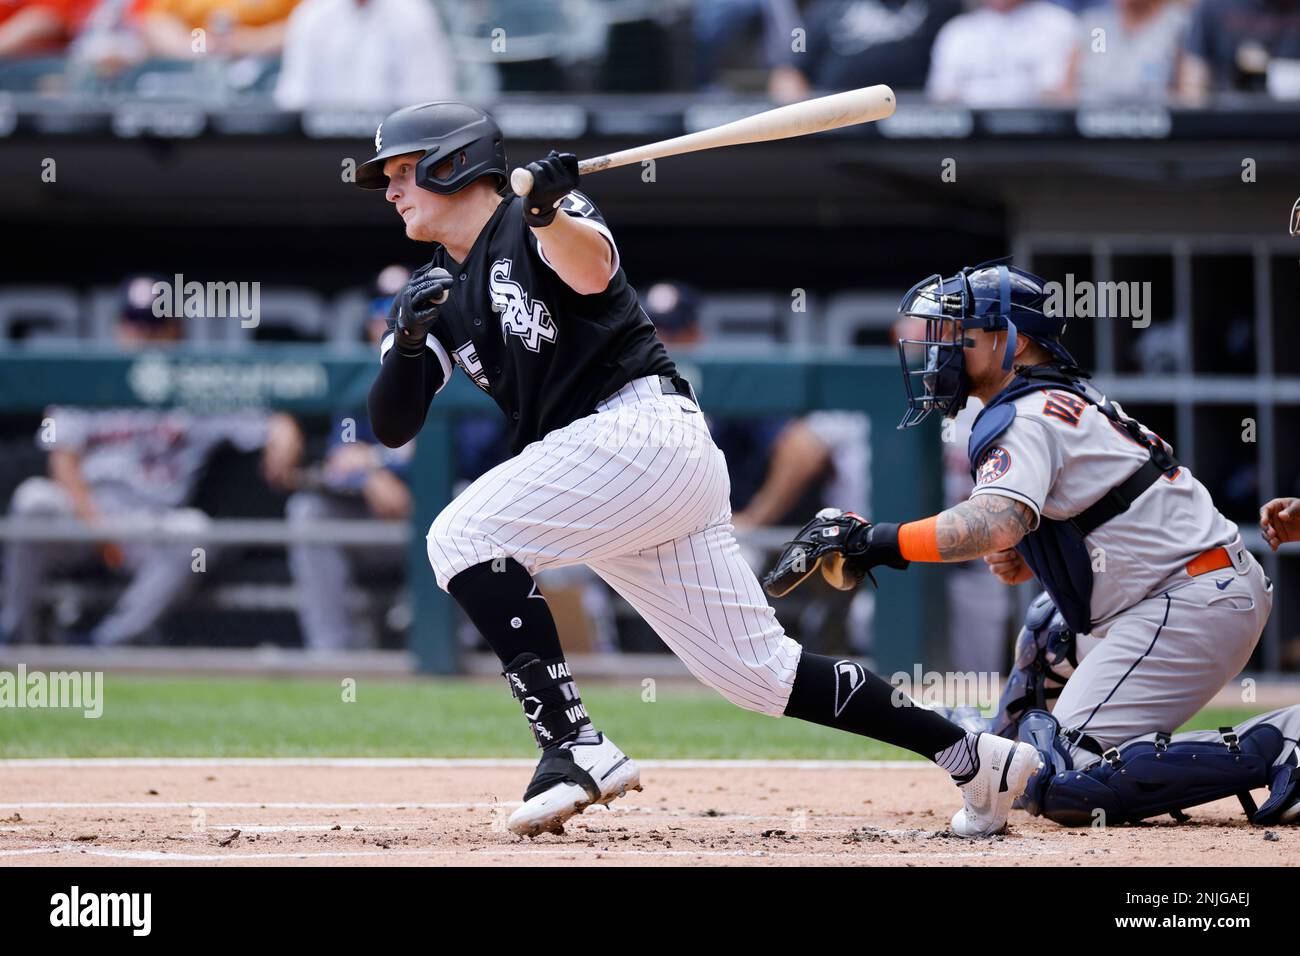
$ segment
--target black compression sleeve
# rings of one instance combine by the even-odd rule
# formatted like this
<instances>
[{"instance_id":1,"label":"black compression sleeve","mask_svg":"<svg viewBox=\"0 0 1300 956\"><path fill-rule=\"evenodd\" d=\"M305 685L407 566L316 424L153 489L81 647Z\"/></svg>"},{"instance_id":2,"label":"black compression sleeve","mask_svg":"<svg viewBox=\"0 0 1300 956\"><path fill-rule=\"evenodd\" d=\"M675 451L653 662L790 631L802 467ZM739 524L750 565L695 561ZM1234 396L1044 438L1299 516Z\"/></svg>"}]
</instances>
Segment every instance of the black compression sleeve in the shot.
<instances>
[{"instance_id":1,"label":"black compression sleeve","mask_svg":"<svg viewBox=\"0 0 1300 956\"><path fill-rule=\"evenodd\" d=\"M811 653L806 650L801 654L785 715L866 736L905 748L930 760L964 736L964 731L938 713L923 708L895 687L854 662Z\"/></svg>"},{"instance_id":2,"label":"black compression sleeve","mask_svg":"<svg viewBox=\"0 0 1300 956\"><path fill-rule=\"evenodd\" d=\"M432 352L426 349L421 356L405 356L394 347L384 356L380 372L372 386L368 398L368 410L372 429L380 442L389 448L399 448L414 438L423 426L430 403L443 381L442 369Z\"/></svg>"}]
</instances>

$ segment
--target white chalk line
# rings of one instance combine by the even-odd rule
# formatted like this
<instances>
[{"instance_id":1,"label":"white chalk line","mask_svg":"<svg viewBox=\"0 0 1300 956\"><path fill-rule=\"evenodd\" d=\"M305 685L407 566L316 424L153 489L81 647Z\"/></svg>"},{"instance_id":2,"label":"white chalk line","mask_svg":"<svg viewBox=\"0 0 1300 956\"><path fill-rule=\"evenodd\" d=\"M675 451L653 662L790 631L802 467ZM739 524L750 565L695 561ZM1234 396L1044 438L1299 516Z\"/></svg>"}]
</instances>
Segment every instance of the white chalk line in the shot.
<instances>
[{"instance_id":1,"label":"white chalk line","mask_svg":"<svg viewBox=\"0 0 1300 956\"><path fill-rule=\"evenodd\" d=\"M350 810L398 809L477 810L509 809L522 805L520 800L493 803L458 803L422 804L415 802L388 804L359 803L353 804L314 803L176 802L159 803L91 802L41 802L0 804L0 809L19 810L99 810L144 809L190 810L203 809ZM588 806L579 822L593 822L604 816L625 818L657 816L683 820L715 820L729 822L784 823L792 827L800 811L792 811L782 814L747 814L718 810L712 812L657 806L625 806ZM842 823L869 820L865 814L837 814L805 811L808 822ZM379 828L391 825L354 820L334 820L327 823L313 822L274 825L288 828L292 826L331 828L335 824ZM249 829L259 826L272 827L264 824L209 823L208 829ZM0 831L26 829L22 827L0 827ZM410 827L391 827L396 830ZM876 828L880 832L894 832Z\"/></svg>"},{"instance_id":2,"label":"white chalk line","mask_svg":"<svg viewBox=\"0 0 1300 956\"><path fill-rule=\"evenodd\" d=\"M186 802L68 802L53 801L37 802L12 802L0 803L0 809L179 809L202 808L231 809L320 809L343 810L358 809L429 810L482 809L521 805L521 801L426 803L417 801L382 803L360 802L351 803L315 802L243 802L194 800Z\"/></svg>"},{"instance_id":3,"label":"white chalk line","mask_svg":"<svg viewBox=\"0 0 1300 956\"><path fill-rule=\"evenodd\" d=\"M838 859L850 864L875 859L897 860L903 855L916 860L951 860L1024 855L1024 847L1005 852L990 846L963 851L925 853L910 849L908 853L840 851L836 852L746 850L679 850L575 846L553 847L497 847L302 851L276 853L168 853L159 851L115 850L75 844L63 844L18 850L0 850L0 858L68 853L113 859L152 862L191 862L218 863L365 857L463 857L472 855L484 858L503 857L556 857L571 858L575 856L630 857L768 859ZM1061 855L1064 850L1039 851L1034 855Z\"/></svg>"},{"instance_id":4,"label":"white chalk line","mask_svg":"<svg viewBox=\"0 0 1300 956\"><path fill-rule=\"evenodd\" d=\"M142 768L196 767L203 768L240 767L314 767L384 769L531 768L536 766L537 759L492 758L311 758L307 757L201 758L14 758L0 759L0 769L79 768L87 767ZM644 769L694 770L729 769L842 770L877 770L922 769L931 766L923 760L794 760L669 759L665 760L637 760Z\"/></svg>"},{"instance_id":5,"label":"white chalk line","mask_svg":"<svg viewBox=\"0 0 1300 956\"><path fill-rule=\"evenodd\" d=\"M188 802L60 802L0 803L0 810L119 810L123 809L170 810L260 809L281 810L481 810L510 809L522 805L520 800L494 802L420 803L416 801L402 803L218 802L200 801ZM655 806L588 806L579 822L592 822L604 816L629 818L658 816L684 820L715 820L729 822L769 822L790 824L801 815L798 810L780 814L745 814L719 810L711 811ZM863 814L824 813L804 810L808 821L844 823L871 819ZM330 828L335 824L366 827L366 821L348 820L329 820L328 825L316 822L277 825ZM208 829L237 829L271 825L251 824L219 824L209 822ZM874 827L879 832L901 835L909 831L890 831ZM377 829L389 824L369 824ZM0 827L19 831L22 827Z\"/></svg>"},{"instance_id":6,"label":"white chalk line","mask_svg":"<svg viewBox=\"0 0 1300 956\"><path fill-rule=\"evenodd\" d=\"M918 829L900 830L870 826L867 816L846 814L811 814L797 821L794 813L775 815L757 815L724 813L708 814L697 811L675 810L664 808L617 808L589 807L580 819L576 818L576 825L599 823L601 813L620 818L661 816L684 821L717 820L723 822L784 824L786 832L836 832L846 824L868 826L875 833L893 836L912 837L924 831ZM275 833L282 832L322 832L337 831L344 833L377 831L418 832L421 828L411 825L397 825L364 820L345 820L331 819L324 821L299 821L275 824L236 822L206 822L203 831L230 831ZM0 827L0 832L24 832L47 829L51 823L47 822ZM588 827L577 832L593 835L603 834L608 830L593 830ZM95 821L82 821L87 828Z\"/></svg>"}]
</instances>

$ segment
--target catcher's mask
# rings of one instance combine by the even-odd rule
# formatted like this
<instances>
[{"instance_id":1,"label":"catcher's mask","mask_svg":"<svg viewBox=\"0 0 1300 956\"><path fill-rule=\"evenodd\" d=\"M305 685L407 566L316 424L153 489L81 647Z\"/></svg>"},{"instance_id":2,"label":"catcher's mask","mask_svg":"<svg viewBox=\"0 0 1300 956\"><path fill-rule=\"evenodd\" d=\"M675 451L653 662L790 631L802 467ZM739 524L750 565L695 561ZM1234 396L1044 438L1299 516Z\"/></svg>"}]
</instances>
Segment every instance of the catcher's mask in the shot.
<instances>
[{"instance_id":1,"label":"catcher's mask","mask_svg":"<svg viewBox=\"0 0 1300 956\"><path fill-rule=\"evenodd\" d=\"M1063 318L1049 316L1043 311L1047 295L1041 278L1010 265L1003 259L963 268L958 274L947 278L935 274L917 283L904 295L899 306L899 315L926 320L925 336L921 339L901 338L898 345L908 406L898 428L918 425L937 409L944 417L952 417L965 406L971 385L966 369L964 351L975 343L964 334L970 328L988 332L1007 331L1007 340L1002 361L1003 371L1011 371L1019 333L1044 346L1062 365L1075 366L1074 359L1058 340L1065 327Z\"/></svg>"},{"instance_id":2,"label":"catcher's mask","mask_svg":"<svg viewBox=\"0 0 1300 956\"><path fill-rule=\"evenodd\" d=\"M1290 235L1293 237L1300 237L1300 199L1297 199L1291 211L1290 226Z\"/></svg>"}]
</instances>

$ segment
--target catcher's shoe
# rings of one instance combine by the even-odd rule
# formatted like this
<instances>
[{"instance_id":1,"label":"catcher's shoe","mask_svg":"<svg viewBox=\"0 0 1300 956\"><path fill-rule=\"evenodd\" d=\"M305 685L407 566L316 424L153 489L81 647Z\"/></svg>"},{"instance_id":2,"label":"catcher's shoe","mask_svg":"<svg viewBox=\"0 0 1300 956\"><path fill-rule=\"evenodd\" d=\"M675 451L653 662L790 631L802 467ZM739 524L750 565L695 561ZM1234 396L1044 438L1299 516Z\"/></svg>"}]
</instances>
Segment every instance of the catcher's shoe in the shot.
<instances>
[{"instance_id":1,"label":"catcher's shoe","mask_svg":"<svg viewBox=\"0 0 1300 956\"><path fill-rule=\"evenodd\" d=\"M596 741L589 743L576 742L563 744L544 752L523 799L523 805L510 816L507 828L519 835L532 837L544 832L562 833L564 822L594 803L607 804L631 790L641 791L639 767L601 732Z\"/></svg>"},{"instance_id":2,"label":"catcher's shoe","mask_svg":"<svg viewBox=\"0 0 1300 956\"><path fill-rule=\"evenodd\" d=\"M1253 823L1260 825L1289 824L1300 823L1300 748L1295 748L1287 760L1271 769L1270 792L1269 798L1250 817Z\"/></svg>"},{"instance_id":3,"label":"catcher's shoe","mask_svg":"<svg viewBox=\"0 0 1300 956\"><path fill-rule=\"evenodd\" d=\"M951 829L959 836L970 838L992 836L1004 830L1014 800L1021 794L1031 775L1043 765L1036 748L1027 743L1012 741L982 732L977 739L976 752L978 764L974 776L959 788L963 793L964 805L952 818Z\"/></svg>"}]
</instances>

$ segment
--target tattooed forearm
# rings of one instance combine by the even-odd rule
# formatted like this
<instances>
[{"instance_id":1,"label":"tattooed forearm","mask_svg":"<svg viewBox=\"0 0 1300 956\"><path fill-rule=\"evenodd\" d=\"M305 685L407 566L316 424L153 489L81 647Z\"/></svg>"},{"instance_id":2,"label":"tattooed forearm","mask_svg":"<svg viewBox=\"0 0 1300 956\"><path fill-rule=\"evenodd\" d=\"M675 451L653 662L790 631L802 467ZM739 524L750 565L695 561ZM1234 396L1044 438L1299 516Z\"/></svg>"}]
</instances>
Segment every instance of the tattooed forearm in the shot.
<instances>
[{"instance_id":1,"label":"tattooed forearm","mask_svg":"<svg viewBox=\"0 0 1300 956\"><path fill-rule=\"evenodd\" d=\"M964 561L1014 547L1033 526L1033 511L1020 501L996 494L981 494L939 514L936 531L940 557L946 562Z\"/></svg>"}]
</instances>

